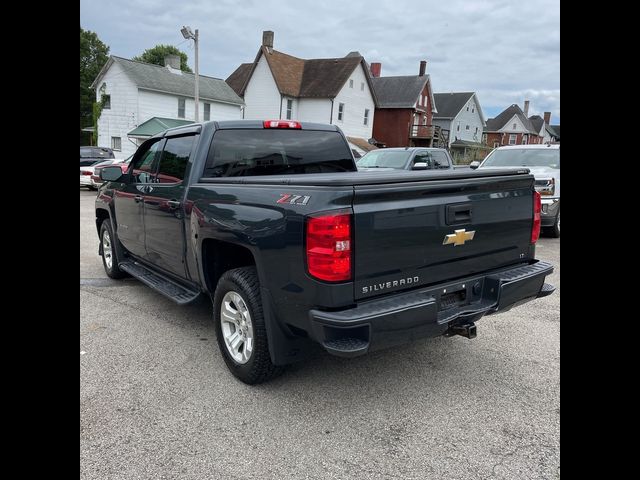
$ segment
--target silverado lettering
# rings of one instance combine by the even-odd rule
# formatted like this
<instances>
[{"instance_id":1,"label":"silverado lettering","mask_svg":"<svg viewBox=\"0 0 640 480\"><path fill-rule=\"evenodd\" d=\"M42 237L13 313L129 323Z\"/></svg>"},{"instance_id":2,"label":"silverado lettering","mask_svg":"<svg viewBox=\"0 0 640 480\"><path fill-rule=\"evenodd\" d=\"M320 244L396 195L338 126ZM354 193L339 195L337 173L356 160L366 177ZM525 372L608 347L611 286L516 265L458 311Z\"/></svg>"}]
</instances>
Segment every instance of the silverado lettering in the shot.
<instances>
[{"instance_id":1,"label":"silverado lettering","mask_svg":"<svg viewBox=\"0 0 640 480\"><path fill-rule=\"evenodd\" d=\"M332 355L351 357L419 338L458 334L473 339L479 318L552 293L555 288L544 281L554 266L535 259L535 248L540 229L540 195L534 190L534 177L525 169L461 169L401 170L373 168L359 173L343 132L334 125L277 120L246 120L196 123L164 131L141 144L125 171L116 165L102 167L96 205L96 224L104 269L110 278L134 277L179 304L189 303L201 296L209 296L219 350L231 373L248 384L266 381L281 372L284 365L303 359L314 341ZM472 240L453 247L443 247L443 238L457 230L476 233Z\"/></svg>"}]
</instances>

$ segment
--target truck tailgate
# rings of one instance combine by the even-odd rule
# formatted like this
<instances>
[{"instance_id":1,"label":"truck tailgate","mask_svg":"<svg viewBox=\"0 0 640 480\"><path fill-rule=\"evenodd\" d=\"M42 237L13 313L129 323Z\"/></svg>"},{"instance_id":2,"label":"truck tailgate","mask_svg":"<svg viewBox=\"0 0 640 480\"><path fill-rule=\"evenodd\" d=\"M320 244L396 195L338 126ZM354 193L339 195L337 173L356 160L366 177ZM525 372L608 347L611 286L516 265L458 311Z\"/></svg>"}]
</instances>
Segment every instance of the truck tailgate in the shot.
<instances>
[{"instance_id":1,"label":"truck tailgate","mask_svg":"<svg viewBox=\"0 0 640 480\"><path fill-rule=\"evenodd\" d=\"M468 178L423 180L383 185L354 185L354 266L355 298L360 299L456 279L503 266L525 261L530 255L530 242L533 217L533 176L526 174L506 176L475 177L471 174Z\"/></svg>"}]
</instances>

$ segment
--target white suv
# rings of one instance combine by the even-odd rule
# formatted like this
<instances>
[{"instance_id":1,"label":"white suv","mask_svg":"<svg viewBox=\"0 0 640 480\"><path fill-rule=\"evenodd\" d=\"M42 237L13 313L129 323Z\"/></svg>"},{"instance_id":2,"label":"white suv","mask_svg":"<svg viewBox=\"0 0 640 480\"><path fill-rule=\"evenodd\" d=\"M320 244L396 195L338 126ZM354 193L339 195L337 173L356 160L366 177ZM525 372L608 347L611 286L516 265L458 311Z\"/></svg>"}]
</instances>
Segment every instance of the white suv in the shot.
<instances>
[{"instance_id":1,"label":"white suv","mask_svg":"<svg viewBox=\"0 0 640 480\"><path fill-rule=\"evenodd\" d=\"M499 147L492 151L479 165L475 161L471 168L527 167L535 178L535 188L541 194L542 204L541 224L547 234L556 238L560 236L560 144L546 144L544 145L516 145Z\"/></svg>"}]
</instances>

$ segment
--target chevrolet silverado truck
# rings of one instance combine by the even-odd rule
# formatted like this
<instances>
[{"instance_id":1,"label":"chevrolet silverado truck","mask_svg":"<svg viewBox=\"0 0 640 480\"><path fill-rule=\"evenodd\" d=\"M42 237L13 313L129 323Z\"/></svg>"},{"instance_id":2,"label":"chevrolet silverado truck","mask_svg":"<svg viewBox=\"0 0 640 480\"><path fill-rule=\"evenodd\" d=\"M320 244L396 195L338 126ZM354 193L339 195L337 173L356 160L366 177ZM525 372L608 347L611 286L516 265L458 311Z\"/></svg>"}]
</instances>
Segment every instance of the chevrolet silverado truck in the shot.
<instances>
[{"instance_id":1,"label":"chevrolet silverado truck","mask_svg":"<svg viewBox=\"0 0 640 480\"><path fill-rule=\"evenodd\" d=\"M348 357L426 337L461 335L468 338L476 337L476 320L552 293L555 287L544 282L554 266L534 257L540 229L541 198L527 169L358 172L345 136L337 126L279 120L204 122L171 129L146 140L137 150L126 173L118 166L108 166L101 170L102 183L96 199L96 225L100 240L99 251L108 277L132 276L179 304L186 304L203 295L211 297L217 341L225 363L236 377L248 384L260 383L278 374L285 365L303 358L315 341L331 354Z\"/></svg>"}]
</instances>

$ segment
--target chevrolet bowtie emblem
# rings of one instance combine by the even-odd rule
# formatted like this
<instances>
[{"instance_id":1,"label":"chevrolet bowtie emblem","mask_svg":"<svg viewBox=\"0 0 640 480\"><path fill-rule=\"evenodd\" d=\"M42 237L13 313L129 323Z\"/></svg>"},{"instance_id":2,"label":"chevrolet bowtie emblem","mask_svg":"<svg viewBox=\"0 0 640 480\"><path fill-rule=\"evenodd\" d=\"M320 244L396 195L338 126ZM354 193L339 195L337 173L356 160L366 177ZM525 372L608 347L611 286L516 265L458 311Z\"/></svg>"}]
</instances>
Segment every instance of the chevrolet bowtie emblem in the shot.
<instances>
[{"instance_id":1,"label":"chevrolet bowtie emblem","mask_svg":"<svg viewBox=\"0 0 640 480\"><path fill-rule=\"evenodd\" d=\"M467 241L471 241L474 237L475 231L466 232L465 228L459 230L455 230L453 234L446 235L443 242L443 245L452 244L455 246L462 245Z\"/></svg>"}]
</instances>

